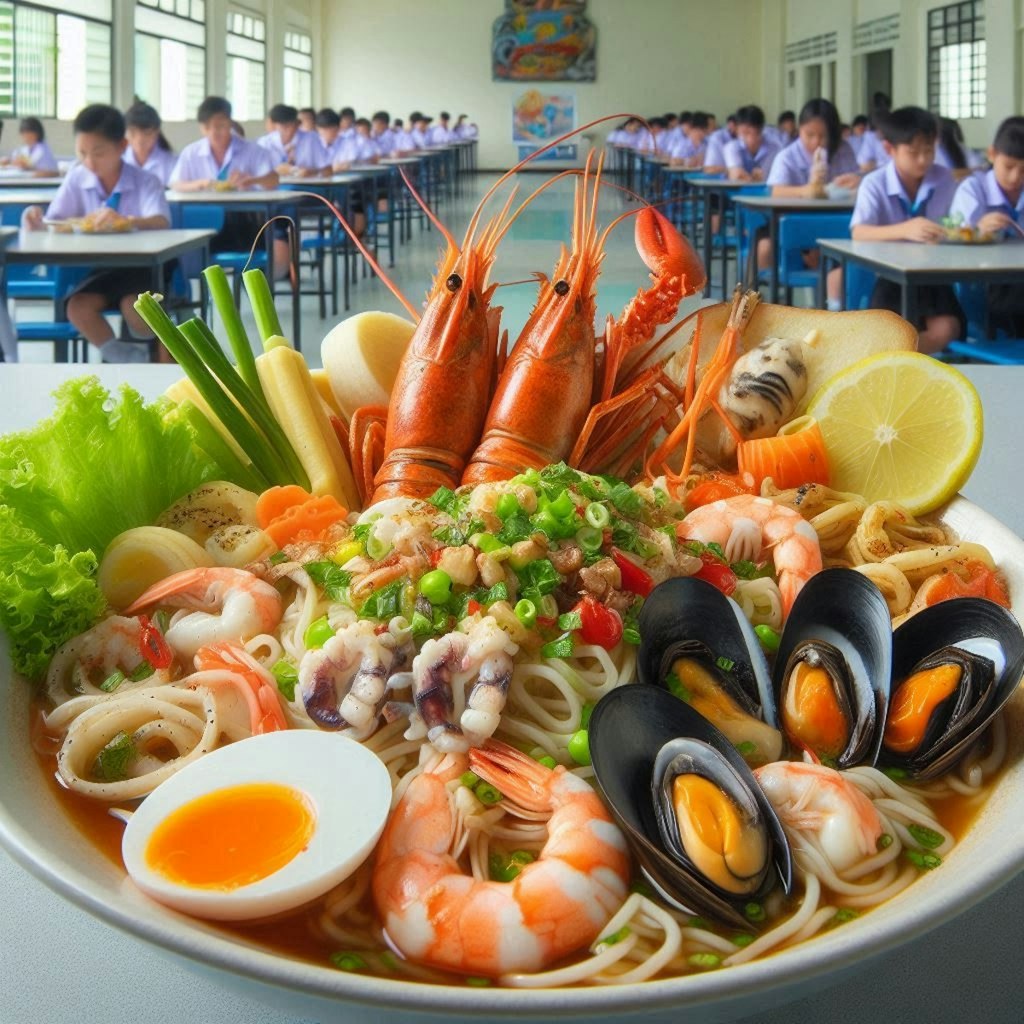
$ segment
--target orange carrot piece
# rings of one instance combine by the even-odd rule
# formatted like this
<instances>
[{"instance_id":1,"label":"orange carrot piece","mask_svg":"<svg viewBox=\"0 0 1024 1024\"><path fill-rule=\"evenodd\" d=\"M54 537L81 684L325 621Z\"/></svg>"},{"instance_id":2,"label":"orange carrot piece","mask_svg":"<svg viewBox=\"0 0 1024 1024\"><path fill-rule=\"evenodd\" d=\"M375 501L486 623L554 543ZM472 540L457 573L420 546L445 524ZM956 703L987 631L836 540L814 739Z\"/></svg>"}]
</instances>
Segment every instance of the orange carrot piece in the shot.
<instances>
[{"instance_id":1,"label":"orange carrot piece","mask_svg":"<svg viewBox=\"0 0 1024 1024\"><path fill-rule=\"evenodd\" d=\"M740 473L751 473L758 489L765 478L770 477L778 488L785 489L812 483L829 484L829 467L826 449L820 429L815 421L809 420L801 428L771 437L742 441L737 448L737 457Z\"/></svg>"},{"instance_id":2,"label":"orange carrot piece","mask_svg":"<svg viewBox=\"0 0 1024 1024\"><path fill-rule=\"evenodd\" d=\"M685 496L684 502L687 512L701 506L734 496L754 493L753 480L740 474L734 475L713 471L706 474Z\"/></svg>"},{"instance_id":3,"label":"orange carrot piece","mask_svg":"<svg viewBox=\"0 0 1024 1024\"><path fill-rule=\"evenodd\" d=\"M273 486L260 494L256 506L257 521L261 528L265 529L273 521L284 513L287 509L304 503L312 497L310 493L298 485Z\"/></svg>"},{"instance_id":4,"label":"orange carrot piece","mask_svg":"<svg viewBox=\"0 0 1024 1024\"><path fill-rule=\"evenodd\" d=\"M263 527L264 531L281 547L288 543L298 540L313 540L319 537L327 528L345 518L347 511L332 495L311 497L303 503L290 506Z\"/></svg>"}]
</instances>

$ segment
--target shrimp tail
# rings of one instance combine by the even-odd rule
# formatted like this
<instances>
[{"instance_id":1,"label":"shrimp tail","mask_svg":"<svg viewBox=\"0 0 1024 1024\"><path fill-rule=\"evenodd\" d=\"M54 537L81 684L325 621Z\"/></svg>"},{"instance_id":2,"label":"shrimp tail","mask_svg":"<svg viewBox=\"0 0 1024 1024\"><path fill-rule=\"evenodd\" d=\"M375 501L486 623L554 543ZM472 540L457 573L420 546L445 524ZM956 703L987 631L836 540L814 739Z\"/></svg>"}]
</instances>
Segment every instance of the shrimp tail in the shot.
<instances>
[{"instance_id":1,"label":"shrimp tail","mask_svg":"<svg viewBox=\"0 0 1024 1024\"><path fill-rule=\"evenodd\" d=\"M519 807L532 811L543 811L550 807L549 788L552 774L560 769L551 769L511 746L500 741L490 739L481 747L471 749L469 753L470 769L482 779L497 789Z\"/></svg>"}]
</instances>

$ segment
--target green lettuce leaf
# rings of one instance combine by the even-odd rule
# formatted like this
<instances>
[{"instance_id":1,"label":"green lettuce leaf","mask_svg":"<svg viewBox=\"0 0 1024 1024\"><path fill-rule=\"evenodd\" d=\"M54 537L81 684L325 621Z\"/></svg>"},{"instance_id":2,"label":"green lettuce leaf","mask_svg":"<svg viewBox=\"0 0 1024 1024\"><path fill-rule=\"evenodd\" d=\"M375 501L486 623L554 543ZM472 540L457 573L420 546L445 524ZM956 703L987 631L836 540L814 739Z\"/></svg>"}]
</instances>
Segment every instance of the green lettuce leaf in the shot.
<instances>
[{"instance_id":1,"label":"green lettuce leaf","mask_svg":"<svg viewBox=\"0 0 1024 1024\"><path fill-rule=\"evenodd\" d=\"M135 390L123 384L116 397L110 395L95 376L66 381L55 393L57 404L55 414L32 429L0 437L0 505L9 505L48 545L62 545L72 553L90 550L100 557L110 540L126 529L153 523L161 512L184 494L210 479L223 479L221 467L193 444L193 434L186 422L166 416L171 404L162 400L148 405Z\"/></svg>"},{"instance_id":2,"label":"green lettuce leaf","mask_svg":"<svg viewBox=\"0 0 1024 1024\"><path fill-rule=\"evenodd\" d=\"M51 547L21 521L12 507L0 506L0 624L10 637L12 662L17 671L30 679L39 678L59 645L89 628L103 611L105 601L95 581L96 560L91 551L71 554L61 545Z\"/></svg>"}]
</instances>

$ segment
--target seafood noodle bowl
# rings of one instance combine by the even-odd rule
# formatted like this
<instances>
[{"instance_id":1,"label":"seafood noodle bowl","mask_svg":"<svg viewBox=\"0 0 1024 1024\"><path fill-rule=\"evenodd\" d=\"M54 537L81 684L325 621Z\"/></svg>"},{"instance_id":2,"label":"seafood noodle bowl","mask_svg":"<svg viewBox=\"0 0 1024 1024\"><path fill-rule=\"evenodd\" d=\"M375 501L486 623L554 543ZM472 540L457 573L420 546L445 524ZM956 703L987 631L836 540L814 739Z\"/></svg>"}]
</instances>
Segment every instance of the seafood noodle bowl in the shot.
<instances>
[{"instance_id":1,"label":"seafood noodle bowl","mask_svg":"<svg viewBox=\"0 0 1024 1024\"><path fill-rule=\"evenodd\" d=\"M157 898L324 965L405 980L526 987L636 981L729 967L834 928L901 892L923 872L939 870L1001 769L1007 748L1001 709L1024 670L1024 645L992 556L895 506L818 486L733 496L689 511L661 480L633 487L557 464L501 482L439 490L428 499L393 498L339 519L317 536L276 545L252 520L253 496L217 482L182 497L159 521L185 522L214 495L252 542L243 566L204 566L171 573L56 651L40 698L42 759L79 822L117 844L126 817L124 855L133 879ZM312 802L366 801L360 850L336 849L345 870L294 897L261 894L272 877L240 885L186 879L179 890L215 889L219 902L198 910L172 887L152 884L128 853L147 808L179 783L209 775L191 797L230 793L316 757L325 735L332 750L357 747L382 767L381 781L362 763ZM255 774L235 779L226 767L248 749ZM956 596L951 576L982 596ZM275 743L291 766L277 773ZM297 791L317 792L297 775Z\"/></svg>"}]
</instances>

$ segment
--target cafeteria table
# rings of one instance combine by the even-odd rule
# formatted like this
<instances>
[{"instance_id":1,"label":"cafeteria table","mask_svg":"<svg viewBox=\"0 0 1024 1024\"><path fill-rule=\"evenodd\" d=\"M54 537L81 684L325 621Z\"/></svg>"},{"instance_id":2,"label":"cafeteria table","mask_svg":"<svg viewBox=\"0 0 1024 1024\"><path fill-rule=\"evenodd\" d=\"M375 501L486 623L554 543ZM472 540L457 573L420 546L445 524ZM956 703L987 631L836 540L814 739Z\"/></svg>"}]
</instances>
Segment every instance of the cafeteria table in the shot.
<instances>
[{"instance_id":1,"label":"cafeteria table","mask_svg":"<svg viewBox=\"0 0 1024 1024\"><path fill-rule=\"evenodd\" d=\"M703 261L707 277L703 295L709 297L712 284L713 236L711 225L713 209L713 197L719 197L721 244L719 248L721 265L722 295L728 297L726 281L728 258L728 247L725 243L725 218L728 205L732 198L745 192L763 194L765 187L763 183L733 180L721 177L698 176L687 179L687 187L700 193L702 198L703 220Z\"/></svg>"},{"instance_id":2,"label":"cafeteria table","mask_svg":"<svg viewBox=\"0 0 1024 1024\"><path fill-rule=\"evenodd\" d=\"M212 1024L315 1024L222 988L212 976L112 928L55 894L0 851L0 1022L72 1024L121 1020L130 1014L133 1024L163 1024L172 1019ZM733 1019L748 1024L877 1024L881 1021L939 1024L1020 1024L1024 990L1020 951L1024 940L1024 877L1023 873L970 910L845 975L819 991L803 992L795 1003ZM1024 534L1024 503L1021 499L1018 409L1024 372L966 365L963 369L979 389L986 409L986 445L964 493L1020 534ZM23 428L48 415L52 407L49 393L62 381L81 372L80 367L21 365L0 368L0 432ZM149 399L160 395L181 371L171 366L103 366L89 366L110 387L127 379ZM373 1010L343 1009L318 1023L374 1024L379 1019ZM685 1009L658 1018L685 1021Z\"/></svg>"},{"instance_id":3,"label":"cafeteria table","mask_svg":"<svg viewBox=\"0 0 1024 1024\"><path fill-rule=\"evenodd\" d=\"M769 232L768 236L772 246L772 258L769 269L769 301L775 303L779 302L778 247L778 228L780 220L787 214L822 214L852 212L854 205L854 198L843 199L790 197L769 196L736 196L735 202L744 207L767 216Z\"/></svg>"},{"instance_id":4,"label":"cafeteria table","mask_svg":"<svg viewBox=\"0 0 1024 1024\"><path fill-rule=\"evenodd\" d=\"M910 322L917 323L917 292L920 287L931 285L951 285L959 283L1004 284L1010 283L1020 285L1024 280L1024 245L1015 242L987 244L934 244L894 241L857 241L842 239L819 239L822 255L819 270L823 282L827 272L827 265L834 262L844 267L848 262L859 264L877 275L898 285L901 290L901 315Z\"/></svg>"},{"instance_id":5,"label":"cafeteria table","mask_svg":"<svg viewBox=\"0 0 1024 1024\"><path fill-rule=\"evenodd\" d=\"M270 190L249 190L227 191L208 190L198 191L183 191L167 190L166 197L171 209L172 223L180 223L180 213L183 206L208 206L221 207L227 212L250 212L258 214L266 221L276 214L286 213L296 207L296 198L293 192L283 189ZM292 341L296 348L301 350L301 312L299 270L296 262L290 275L290 286L292 301ZM266 231L267 260L267 275L273 288L274 279L273 256L273 231Z\"/></svg>"},{"instance_id":6,"label":"cafeteria table","mask_svg":"<svg viewBox=\"0 0 1024 1024\"><path fill-rule=\"evenodd\" d=\"M8 173L0 175L0 189L25 188L39 188L56 189L62 184L64 179L59 175L45 176L39 176L28 173L15 174Z\"/></svg>"}]
</instances>

